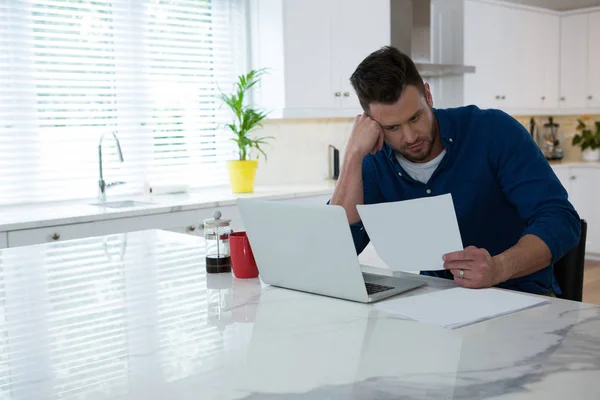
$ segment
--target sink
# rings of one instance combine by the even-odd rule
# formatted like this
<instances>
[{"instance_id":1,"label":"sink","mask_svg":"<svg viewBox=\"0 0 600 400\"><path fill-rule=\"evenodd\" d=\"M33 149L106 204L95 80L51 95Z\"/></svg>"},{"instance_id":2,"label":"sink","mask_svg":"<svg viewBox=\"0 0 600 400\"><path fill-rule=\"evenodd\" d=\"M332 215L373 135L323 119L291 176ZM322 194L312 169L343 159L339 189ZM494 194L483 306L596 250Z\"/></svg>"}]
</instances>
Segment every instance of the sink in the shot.
<instances>
[{"instance_id":1,"label":"sink","mask_svg":"<svg viewBox=\"0 0 600 400\"><path fill-rule=\"evenodd\" d=\"M93 206L109 208L124 208L144 206L148 205L152 205L155 203L137 201L129 200L125 200L123 201L119 201L107 202L91 204Z\"/></svg>"}]
</instances>

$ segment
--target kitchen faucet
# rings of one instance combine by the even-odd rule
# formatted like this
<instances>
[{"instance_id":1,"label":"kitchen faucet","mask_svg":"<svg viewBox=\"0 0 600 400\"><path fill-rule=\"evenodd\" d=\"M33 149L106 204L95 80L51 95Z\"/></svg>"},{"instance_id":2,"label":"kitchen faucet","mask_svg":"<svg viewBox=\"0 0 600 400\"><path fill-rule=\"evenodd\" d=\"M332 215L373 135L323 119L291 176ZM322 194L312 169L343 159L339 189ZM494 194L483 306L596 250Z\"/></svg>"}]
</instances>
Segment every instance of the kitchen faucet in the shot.
<instances>
[{"instance_id":1,"label":"kitchen faucet","mask_svg":"<svg viewBox=\"0 0 600 400\"><path fill-rule=\"evenodd\" d=\"M121 185L127 182L120 181L107 183L104 181L103 172L102 146L102 144L105 134L106 133L102 133L100 138L98 147L99 163L99 191L98 198L102 201L106 201L106 189L116 186ZM121 148L120 143L115 132L111 132L116 144L117 154L120 162L124 161Z\"/></svg>"}]
</instances>

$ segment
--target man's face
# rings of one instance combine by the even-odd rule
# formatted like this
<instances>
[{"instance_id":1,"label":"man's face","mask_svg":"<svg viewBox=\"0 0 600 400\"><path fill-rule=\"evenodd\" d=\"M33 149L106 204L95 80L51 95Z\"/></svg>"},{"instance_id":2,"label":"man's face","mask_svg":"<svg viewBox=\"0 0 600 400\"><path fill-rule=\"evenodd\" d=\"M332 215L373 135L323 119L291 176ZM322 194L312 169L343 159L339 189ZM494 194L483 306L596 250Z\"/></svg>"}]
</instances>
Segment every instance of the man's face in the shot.
<instances>
[{"instance_id":1,"label":"man's face","mask_svg":"<svg viewBox=\"0 0 600 400\"><path fill-rule=\"evenodd\" d=\"M390 105L375 103L370 105L369 115L380 124L383 130L385 140L391 148L412 162L427 162L436 156L431 154L437 139L437 132L432 108L433 104L429 87L427 83L425 96L414 86L410 85L405 88L399 100L394 104Z\"/></svg>"}]
</instances>

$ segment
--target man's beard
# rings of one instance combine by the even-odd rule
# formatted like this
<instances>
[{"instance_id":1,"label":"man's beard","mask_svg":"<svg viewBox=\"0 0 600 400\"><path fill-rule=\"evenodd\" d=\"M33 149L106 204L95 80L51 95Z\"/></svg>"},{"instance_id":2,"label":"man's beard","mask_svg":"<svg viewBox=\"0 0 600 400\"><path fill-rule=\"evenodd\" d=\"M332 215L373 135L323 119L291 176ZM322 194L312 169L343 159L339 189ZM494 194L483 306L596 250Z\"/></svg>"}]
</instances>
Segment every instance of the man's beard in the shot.
<instances>
[{"instance_id":1,"label":"man's beard","mask_svg":"<svg viewBox=\"0 0 600 400\"><path fill-rule=\"evenodd\" d=\"M437 123L435 119L432 125L430 137L424 141L421 149L417 154L409 152L407 149L398 152L409 161L419 163L417 162L422 162L428 158L431 154L433 148L433 144L437 138L438 132L438 128Z\"/></svg>"}]
</instances>

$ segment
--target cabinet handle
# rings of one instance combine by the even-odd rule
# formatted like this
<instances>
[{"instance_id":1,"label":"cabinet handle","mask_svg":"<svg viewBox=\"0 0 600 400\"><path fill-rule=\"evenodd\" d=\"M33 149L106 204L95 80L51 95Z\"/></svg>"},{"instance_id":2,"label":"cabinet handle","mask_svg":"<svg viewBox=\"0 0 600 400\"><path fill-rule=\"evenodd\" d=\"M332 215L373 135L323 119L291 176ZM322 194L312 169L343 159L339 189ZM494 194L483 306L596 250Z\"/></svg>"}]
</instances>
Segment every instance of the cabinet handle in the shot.
<instances>
[{"instance_id":1,"label":"cabinet handle","mask_svg":"<svg viewBox=\"0 0 600 400\"><path fill-rule=\"evenodd\" d=\"M335 92L335 97L340 97L341 96L341 92Z\"/></svg>"},{"instance_id":2,"label":"cabinet handle","mask_svg":"<svg viewBox=\"0 0 600 400\"><path fill-rule=\"evenodd\" d=\"M590 94L587 98L588 100L592 100L593 98L592 94L591 96Z\"/></svg>"},{"instance_id":3,"label":"cabinet handle","mask_svg":"<svg viewBox=\"0 0 600 400\"><path fill-rule=\"evenodd\" d=\"M570 176L569 179L572 180L576 180L576 176Z\"/></svg>"},{"instance_id":4,"label":"cabinet handle","mask_svg":"<svg viewBox=\"0 0 600 400\"><path fill-rule=\"evenodd\" d=\"M501 96L497 95L495 97L496 100L500 100Z\"/></svg>"},{"instance_id":5,"label":"cabinet handle","mask_svg":"<svg viewBox=\"0 0 600 400\"><path fill-rule=\"evenodd\" d=\"M188 226L187 229L188 231L193 232L196 230L196 226L194 225L190 225L192 226Z\"/></svg>"},{"instance_id":6,"label":"cabinet handle","mask_svg":"<svg viewBox=\"0 0 600 400\"><path fill-rule=\"evenodd\" d=\"M344 92L344 97L349 97L350 95L350 93L348 92Z\"/></svg>"},{"instance_id":7,"label":"cabinet handle","mask_svg":"<svg viewBox=\"0 0 600 400\"><path fill-rule=\"evenodd\" d=\"M546 97L547 96L541 96L541 100L544 101L545 101Z\"/></svg>"},{"instance_id":8,"label":"cabinet handle","mask_svg":"<svg viewBox=\"0 0 600 400\"><path fill-rule=\"evenodd\" d=\"M506 96L504 95L502 95L501 98L503 100L505 100Z\"/></svg>"},{"instance_id":9,"label":"cabinet handle","mask_svg":"<svg viewBox=\"0 0 600 400\"><path fill-rule=\"evenodd\" d=\"M56 241L60 239L60 234L58 233L54 233L51 237L52 240Z\"/></svg>"},{"instance_id":10,"label":"cabinet handle","mask_svg":"<svg viewBox=\"0 0 600 400\"><path fill-rule=\"evenodd\" d=\"M566 97L562 96L560 97L560 101L565 101L566 99Z\"/></svg>"}]
</instances>

